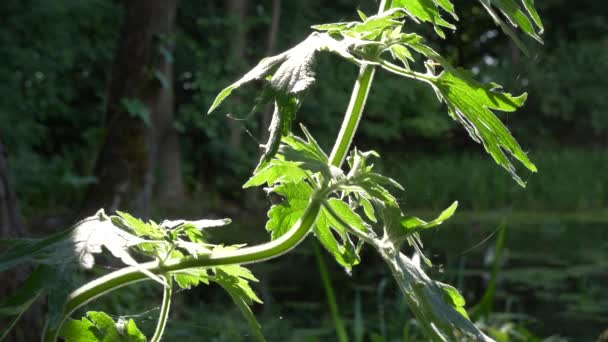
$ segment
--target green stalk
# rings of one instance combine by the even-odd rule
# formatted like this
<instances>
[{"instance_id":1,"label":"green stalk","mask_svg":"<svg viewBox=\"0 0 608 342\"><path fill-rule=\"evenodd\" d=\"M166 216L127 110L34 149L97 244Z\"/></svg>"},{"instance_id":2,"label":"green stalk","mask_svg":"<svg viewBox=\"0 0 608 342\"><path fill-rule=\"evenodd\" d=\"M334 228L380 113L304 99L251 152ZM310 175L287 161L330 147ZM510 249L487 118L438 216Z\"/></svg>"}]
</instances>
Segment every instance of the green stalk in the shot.
<instances>
[{"instance_id":1,"label":"green stalk","mask_svg":"<svg viewBox=\"0 0 608 342\"><path fill-rule=\"evenodd\" d=\"M339 312L338 306L333 288L327 267L323 259L323 255L320 250L317 243L313 243L313 246L320 273L323 286L325 290L328 304L330 309L330 313L335 327L337 337L339 342L348 342L349 340L344 324Z\"/></svg>"},{"instance_id":2,"label":"green stalk","mask_svg":"<svg viewBox=\"0 0 608 342\"><path fill-rule=\"evenodd\" d=\"M369 93L375 72L375 66L368 64L360 66L359 74L353 89L350 101L346 111L344 120L339 131L336 143L331 152L329 160L332 166L340 167L344 161L358 127ZM378 15L391 8L392 0L381 0L379 7Z\"/></svg>"},{"instance_id":3,"label":"green stalk","mask_svg":"<svg viewBox=\"0 0 608 342\"><path fill-rule=\"evenodd\" d=\"M330 164L337 167L341 166L349 150L360 120L368 95L375 72L375 67L371 65L363 65L360 69L347 110L346 114L337 138L338 143L333 148L329 158Z\"/></svg>"},{"instance_id":4,"label":"green stalk","mask_svg":"<svg viewBox=\"0 0 608 342\"><path fill-rule=\"evenodd\" d=\"M163 299L159 316L156 329L152 338L151 337L151 342L159 342L163 334L167 323L171 302L171 298L173 290L172 278L170 274L166 274L164 278L167 284L164 288L163 295Z\"/></svg>"},{"instance_id":5,"label":"green stalk","mask_svg":"<svg viewBox=\"0 0 608 342\"><path fill-rule=\"evenodd\" d=\"M101 277L88 283L71 293L64 308L63 318L57 327L47 327L43 335L43 342L55 342L66 318L72 313L92 300L124 286L150 279L140 271L142 267L154 274L164 274L190 268L217 266L219 265L255 263L274 258L286 253L298 245L307 235L312 228L319 213L323 199L328 193L326 189L313 195L302 217L292 226L288 232L279 238L268 243L227 252L220 252L208 255L190 256L174 260L161 264L156 261L141 264L139 268L131 267L124 268ZM330 163L338 168L342 165L357 129L373 79L375 67L370 65L363 65L360 70L340 132L331 153ZM379 14L389 9L393 0L381 0L379 7Z\"/></svg>"},{"instance_id":6,"label":"green stalk","mask_svg":"<svg viewBox=\"0 0 608 342\"><path fill-rule=\"evenodd\" d=\"M318 192L313 195L303 215L288 232L279 238L268 243L227 252L219 252L207 255L189 256L183 258L169 260L162 264L156 261L141 264L137 267L127 267L103 276L88 283L71 293L64 308L63 321L56 327L49 327L44 335L44 341L56 341L63 322L70 314L92 300L117 289L131 284L150 279L140 271L142 267L154 274L164 274L190 268L206 267L233 264L243 264L254 263L277 257L286 253L300 243L312 228L320 210L322 198L327 194L323 192Z\"/></svg>"}]
</instances>

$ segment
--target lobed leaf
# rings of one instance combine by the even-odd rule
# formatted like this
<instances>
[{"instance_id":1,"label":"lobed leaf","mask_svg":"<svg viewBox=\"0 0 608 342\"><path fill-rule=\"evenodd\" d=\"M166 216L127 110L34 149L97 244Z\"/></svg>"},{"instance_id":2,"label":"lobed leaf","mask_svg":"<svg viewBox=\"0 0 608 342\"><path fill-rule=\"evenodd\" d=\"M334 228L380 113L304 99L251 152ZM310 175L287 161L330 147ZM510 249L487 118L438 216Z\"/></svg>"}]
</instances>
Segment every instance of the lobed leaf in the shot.
<instances>
[{"instance_id":1,"label":"lobed leaf","mask_svg":"<svg viewBox=\"0 0 608 342\"><path fill-rule=\"evenodd\" d=\"M522 3L528 14L525 13L515 0L480 0L482 5L495 22L508 36L512 38L515 43L525 54L529 54L528 49L519 38L517 34L512 28L519 28L525 33L539 42L543 43L541 36L544 29L542 22L534 4L534 0L522 0ZM508 25L494 10L493 6L497 8L506 18L511 25Z\"/></svg>"},{"instance_id":2,"label":"lobed leaf","mask_svg":"<svg viewBox=\"0 0 608 342\"><path fill-rule=\"evenodd\" d=\"M443 0L439 1L433 0L392 0L392 8L403 8L412 17L422 22L427 22L432 24L436 32L440 37L445 38L445 34L442 28L448 28L453 30L457 29L454 25L445 20L441 15L441 9L448 12L455 20L457 17L453 6L449 0Z\"/></svg>"},{"instance_id":3,"label":"lobed leaf","mask_svg":"<svg viewBox=\"0 0 608 342\"><path fill-rule=\"evenodd\" d=\"M452 205L440 213L440 215L435 219L429 222L426 222L416 217L410 216L405 216L401 218L400 222L401 226L409 232L411 232L428 229L441 225L444 221L448 220L455 212L458 206L458 202L456 200Z\"/></svg>"},{"instance_id":4,"label":"lobed leaf","mask_svg":"<svg viewBox=\"0 0 608 342\"><path fill-rule=\"evenodd\" d=\"M255 172L253 176L243 185L243 188L248 188L254 186L259 186L266 183L268 186L272 186L277 183L298 182L307 177L308 173L298 165L299 163L277 159L274 159L262 169Z\"/></svg>"},{"instance_id":5,"label":"lobed leaf","mask_svg":"<svg viewBox=\"0 0 608 342\"><path fill-rule=\"evenodd\" d=\"M250 307L245 299L236 291L232 288L221 283L220 284L226 291L229 294L233 301L237 306L239 310L243 315L247 321L250 328L253 334L254 339L258 341L266 341L262 332L261 326L255 317Z\"/></svg>"},{"instance_id":6,"label":"lobed leaf","mask_svg":"<svg viewBox=\"0 0 608 342\"><path fill-rule=\"evenodd\" d=\"M450 115L464 126L472 138L483 145L486 150L500 166L506 169L519 184L525 187L525 183L517 174L515 168L505 153L509 153L531 171L536 172L537 168L530 160L509 131L494 114L492 110L511 112L522 106L527 96L526 93L517 97L505 92L496 84L481 84L474 80L470 72L457 68L443 71L439 76L430 81L441 98L447 105Z\"/></svg>"},{"instance_id":7,"label":"lobed leaf","mask_svg":"<svg viewBox=\"0 0 608 342\"><path fill-rule=\"evenodd\" d=\"M80 321L71 319L65 322L60 332L60 336L67 342L145 342L146 338L143 334L137 327L135 323L132 319L115 322L110 316L103 312L87 312L87 317L83 317Z\"/></svg>"},{"instance_id":8,"label":"lobed leaf","mask_svg":"<svg viewBox=\"0 0 608 342\"><path fill-rule=\"evenodd\" d=\"M207 268L194 268L182 270L178 272L172 273L173 278L180 288L185 289L190 289L197 286L201 283L208 285L209 283L209 276Z\"/></svg>"},{"instance_id":9,"label":"lobed leaf","mask_svg":"<svg viewBox=\"0 0 608 342\"><path fill-rule=\"evenodd\" d=\"M271 191L283 197L284 201L271 207L267 214L269 219L266 224L266 230L270 232L273 240L278 238L287 232L298 220L303 214L309 202L312 193L312 189L306 182L293 183L291 182L282 184L272 189Z\"/></svg>"}]
</instances>

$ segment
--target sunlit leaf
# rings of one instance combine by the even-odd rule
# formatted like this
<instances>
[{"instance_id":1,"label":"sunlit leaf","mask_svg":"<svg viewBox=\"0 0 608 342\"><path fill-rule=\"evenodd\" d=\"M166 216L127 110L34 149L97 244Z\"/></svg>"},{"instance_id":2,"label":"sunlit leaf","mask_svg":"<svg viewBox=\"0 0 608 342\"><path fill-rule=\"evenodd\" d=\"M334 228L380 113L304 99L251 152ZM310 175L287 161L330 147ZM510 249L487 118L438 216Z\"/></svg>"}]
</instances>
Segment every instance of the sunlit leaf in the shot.
<instances>
[{"instance_id":1,"label":"sunlit leaf","mask_svg":"<svg viewBox=\"0 0 608 342\"><path fill-rule=\"evenodd\" d=\"M278 159L274 159L265 167L255 173L242 187L246 188L254 186L258 186L266 183L268 186L272 186L277 183L298 182L307 177L307 172L298 165L298 163Z\"/></svg>"},{"instance_id":2,"label":"sunlit leaf","mask_svg":"<svg viewBox=\"0 0 608 342\"><path fill-rule=\"evenodd\" d=\"M458 202L456 200L452 205L440 213L440 215L435 219L429 222L426 222L416 217L410 216L405 216L401 218L400 222L403 227L408 231L415 231L427 229L435 227L442 224L442 223L450 218L455 212L458 206Z\"/></svg>"},{"instance_id":3,"label":"sunlit leaf","mask_svg":"<svg viewBox=\"0 0 608 342\"><path fill-rule=\"evenodd\" d=\"M457 29L454 25L445 20L441 15L440 8L446 11L456 19L457 18L452 4L447 0L438 1L434 0L392 0L392 8L404 8L412 17L424 22L428 22L432 24L436 32L440 37L445 38L445 34L441 27L448 28L453 30Z\"/></svg>"},{"instance_id":4,"label":"sunlit leaf","mask_svg":"<svg viewBox=\"0 0 608 342\"><path fill-rule=\"evenodd\" d=\"M438 282L437 283L444 292L444 301L448 304L452 306L455 310L461 314L466 318L470 320L469 316L465 308L465 300L464 298L457 289L450 285Z\"/></svg>"},{"instance_id":5,"label":"sunlit leaf","mask_svg":"<svg viewBox=\"0 0 608 342\"><path fill-rule=\"evenodd\" d=\"M132 319L126 320L120 320L116 323L108 314L101 312L87 312L87 317L83 317L80 321L71 319L64 323L59 335L67 342L145 342L146 338L143 334L137 327L135 323Z\"/></svg>"},{"instance_id":6,"label":"sunlit leaf","mask_svg":"<svg viewBox=\"0 0 608 342\"><path fill-rule=\"evenodd\" d=\"M527 94L516 97L502 91L497 84L482 84L474 80L470 72L460 69L452 70L445 70L437 77L431 81L437 91L447 105L451 116L463 124L472 138L483 145L486 150L498 164L507 170L520 185L525 186L524 181L518 176L515 168L505 153L509 153L518 160L533 173L537 171L536 167L530 160L506 127L494 114L492 110L507 112L512 112L521 107L526 99Z\"/></svg>"}]
</instances>

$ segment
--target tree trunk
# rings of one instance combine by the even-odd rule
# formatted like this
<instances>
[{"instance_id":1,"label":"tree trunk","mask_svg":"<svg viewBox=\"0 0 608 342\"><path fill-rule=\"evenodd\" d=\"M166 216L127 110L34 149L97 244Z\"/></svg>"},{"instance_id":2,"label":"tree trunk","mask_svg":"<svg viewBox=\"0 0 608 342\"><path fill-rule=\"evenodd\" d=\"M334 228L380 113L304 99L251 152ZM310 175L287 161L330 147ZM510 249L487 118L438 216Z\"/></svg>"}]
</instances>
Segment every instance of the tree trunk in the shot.
<instances>
[{"instance_id":1,"label":"tree trunk","mask_svg":"<svg viewBox=\"0 0 608 342\"><path fill-rule=\"evenodd\" d=\"M280 0L273 0L272 9L272 16L271 23L268 34L266 57L273 56L275 53L278 33L280 21L282 1ZM273 110L273 106L269 106L263 111L260 130L261 141L267 141L269 136L268 128L270 124L272 117Z\"/></svg>"},{"instance_id":2,"label":"tree trunk","mask_svg":"<svg viewBox=\"0 0 608 342\"><path fill-rule=\"evenodd\" d=\"M238 66L242 65L245 59L246 29L244 23L246 19L247 5L247 0L228 0L228 13L235 31L231 37L230 58L232 65ZM240 121L234 118L228 117L228 123L230 131L230 135L229 142L230 146L236 149L240 148L242 141L242 125ZM239 101L238 97L235 97L234 101L238 102Z\"/></svg>"},{"instance_id":3,"label":"tree trunk","mask_svg":"<svg viewBox=\"0 0 608 342\"><path fill-rule=\"evenodd\" d=\"M174 76L172 56L173 55L175 42L175 10L170 19L169 25L167 28L167 38L163 47L168 56L162 60L158 70L164 76L165 82L165 87L156 101L156 107L151 102L150 107L152 116L154 137L153 138L156 153L155 162L158 176L156 189L158 197L163 203L170 203L176 206L184 201L184 188L182 176L181 151L179 141L179 135L174 125L175 114L174 116L175 104L173 85Z\"/></svg>"},{"instance_id":4,"label":"tree trunk","mask_svg":"<svg viewBox=\"0 0 608 342\"><path fill-rule=\"evenodd\" d=\"M155 132L149 128L155 123L158 112L166 109L168 101L163 83L167 83L166 76L163 77L166 61L161 48L174 24L177 0L131 0L125 2L126 10L125 20L121 30L121 36L116 53L110 81L105 123L105 138L99 154L94 171L97 181L88 191L84 201L83 215L90 215L99 208L104 208L110 212L121 209L143 217L149 216L149 204L154 180L153 165L156 155L154 144Z\"/></svg>"}]
</instances>

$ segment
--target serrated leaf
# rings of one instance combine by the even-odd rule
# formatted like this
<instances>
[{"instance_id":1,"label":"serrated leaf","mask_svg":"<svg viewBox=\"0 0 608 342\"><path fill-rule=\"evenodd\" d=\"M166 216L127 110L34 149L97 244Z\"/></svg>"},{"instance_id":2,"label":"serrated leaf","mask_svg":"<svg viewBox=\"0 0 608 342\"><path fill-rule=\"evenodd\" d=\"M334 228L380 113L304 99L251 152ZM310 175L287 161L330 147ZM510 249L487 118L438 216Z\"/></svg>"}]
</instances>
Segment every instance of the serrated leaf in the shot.
<instances>
[{"instance_id":1,"label":"serrated leaf","mask_svg":"<svg viewBox=\"0 0 608 342\"><path fill-rule=\"evenodd\" d=\"M537 168L530 160L506 127L494 114L492 110L511 112L522 106L527 96L526 93L516 97L502 91L500 87L494 84L482 84L474 80L470 72L459 69L445 70L437 77L430 81L447 105L451 116L456 120L462 123L472 138L483 145L485 149L499 165L506 169L521 186L525 186L524 182L517 174L515 168L505 153L509 153L531 171L536 172Z\"/></svg>"},{"instance_id":2,"label":"serrated leaf","mask_svg":"<svg viewBox=\"0 0 608 342\"><path fill-rule=\"evenodd\" d=\"M325 207L321 209L313 228L313 232L323 247L333 256L337 263L344 267L348 271L352 270L352 266L357 265L360 261L356 247L348 236L345 229L342 224L335 220ZM341 241L337 239L333 232L335 232L339 237Z\"/></svg>"},{"instance_id":3,"label":"serrated leaf","mask_svg":"<svg viewBox=\"0 0 608 342\"><path fill-rule=\"evenodd\" d=\"M446 303L453 307L453 308L467 319L470 320L470 318L465 308L465 299L456 288L450 285L438 282L437 283L444 293L444 297L443 298Z\"/></svg>"},{"instance_id":4,"label":"serrated leaf","mask_svg":"<svg viewBox=\"0 0 608 342\"><path fill-rule=\"evenodd\" d=\"M446 0L440 1L440 7L435 0L393 0L391 7L394 8L403 8L409 13L411 17L415 18L422 22L428 22L432 24L436 32L440 37L445 38L445 34L442 29L442 27L454 30L457 28L454 25L443 19L440 12L440 8L447 11L456 19L453 7L450 2Z\"/></svg>"},{"instance_id":5,"label":"serrated leaf","mask_svg":"<svg viewBox=\"0 0 608 342\"><path fill-rule=\"evenodd\" d=\"M304 182L294 183L291 182L282 184L272 189L272 192L280 195L284 198L284 202L272 206L268 212L269 219L266 225L266 230L271 232L271 238L274 240L286 233L298 220L303 214L309 202L312 192L312 188Z\"/></svg>"},{"instance_id":6,"label":"serrated leaf","mask_svg":"<svg viewBox=\"0 0 608 342\"><path fill-rule=\"evenodd\" d=\"M429 339L440 341L454 341L463 339L468 340L489 342L493 340L487 336L464 315L463 299L453 287L447 287L442 284L432 280L418 265L401 253L396 256L382 255L386 262L390 265L396 280L408 304L414 313L418 321L430 335Z\"/></svg>"},{"instance_id":7,"label":"serrated leaf","mask_svg":"<svg viewBox=\"0 0 608 342\"><path fill-rule=\"evenodd\" d=\"M531 37L542 43L542 39L539 34L541 33L543 28L542 23L538 14L536 11L533 0L521 0L528 14L525 13L520 5L514 0L481 0L481 1L494 6L499 9L502 13L514 27L518 27ZM534 25L536 25L540 31L537 31Z\"/></svg>"},{"instance_id":8,"label":"serrated leaf","mask_svg":"<svg viewBox=\"0 0 608 342\"><path fill-rule=\"evenodd\" d=\"M363 196L359 196L358 201L359 201L359 205L363 208L364 212L369 220L373 222L377 222L377 219L375 215L375 211L373 206L371 202Z\"/></svg>"},{"instance_id":9,"label":"serrated leaf","mask_svg":"<svg viewBox=\"0 0 608 342\"><path fill-rule=\"evenodd\" d=\"M327 203L336 215L345 223L349 226L355 229L362 231L368 231L369 228L358 214L353 211L348 204L341 200L336 198L332 198L328 200L327 199ZM337 221L333 220L331 224L338 225L342 225Z\"/></svg>"},{"instance_id":10,"label":"serrated leaf","mask_svg":"<svg viewBox=\"0 0 608 342\"><path fill-rule=\"evenodd\" d=\"M416 217L410 216L405 216L401 218L400 223L406 230L411 231L417 231L432 228L442 224L442 223L450 218L455 212L458 206L458 202L456 200L451 206L442 211L438 217L430 222L426 222Z\"/></svg>"},{"instance_id":11,"label":"serrated leaf","mask_svg":"<svg viewBox=\"0 0 608 342\"><path fill-rule=\"evenodd\" d=\"M332 177L332 170L329 165L328 157L304 126L301 126L306 136L307 140L303 139L291 134L288 136L283 138L283 143L279 149L279 155L283 157L285 160L297 163L300 168L307 170L313 173L321 173L328 182Z\"/></svg>"},{"instance_id":12,"label":"serrated leaf","mask_svg":"<svg viewBox=\"0 0 608 342\"><path fill-rule=\"evenodd\" d=\"M317 237L326 250L332 254L337 262L348 270L352 269L352 266L357 265L360 261L358 253L358 249L350 239L346 229L347 227L367 232L370 228L365 223L360 216L351 209L348 204L341 200L336 198L332 198L327 200L315 222L314 232ZM340 242L336 239L332 231L334 231L340 238Z\"/></svg>"},{"instance_id":13,"label":"serrated leaf","mask_svg":"<svg viewBox=\"0 0 608 342\"><path fill-rule=\"evenodd\" d=\"M404 17L406 13L403 9L397 8L369 17L367 17L360 22L332 23L312 26L313 29L320 31L326 31L332 33L336 33L344 37L349 37L357 40L362 39L367 40L368 44L375 40L377 40L385 30L392 29L396 27L400 27L403 23L402 21L396 20ZM359 44L366 43L362 41L359 41Z\"/></svg>"},{"instance_id":14,"label":"serrated leaf","mask_svg":"<svg viewBox=\"0 0 608 342\"><path fill-rule=\"evenodd\" d=\"M173 278L180 288L185 289L190 289L197 286L201 283L207 285L209 284L208 271L206 268L194 268L182 270L178 272L172 273Z\"/></svg>"},{"instance_id":15,"label":"serrated leaf","mask_svg":"<svg viewBox=\"0 0 608 342\"><path fill-rule=\"evenodd\" d=\"M65 322L60 332L60 336L67 342L145 342L146 338L138 328L133 320L115 322L110 316L102 312L87 312L87 317L83 317L80 321L71 319Z\"/></svg>"},{"instance_id":16,"label":"serrated leaf","mask_svg":"<svg viewBox=\"0 0 608 342\"><path fill-rule=\"evenodd\" d=\"M254 302L261 303L262 302L249 285L249 281L257 282L257 280L249 270L239 265L228 265L214 268L213 269L215 276L214 281L226 288L229 288L241 297L248 305L252 305Z\"/></svg>"},{"instance_id":17,"label":"serrated leaf","mask_svg":"<svg viewBox=\"0 0 608 342\"><path fill-rule=\"evenodd\" d=\"M275 101L275 108L269 129L269 137L267 143L262 146L265 150L256 169L258 170L264 167L277 153L281 141L281 137L286 136L291 132L291 126L300 105L300 101L296 96L290 95L277 95Z\"/></svg>"},{"instance_id":18,"label":"serrated leaf","mask_svg":"<svg viewBox=\"0 0 608 342\"><path fill-rule=\"evenodd\" d=\"M224 286L221 282L220 284L226 291L230 296L241 312L247 321L250 328L253 334L254 339L258 341L265 341L262 331L261 326L255 317L250 307L245 299L241 297L239 293L229 286Z\"/></svg>"},{"instance_id":19,"label":"serrated leaf","mask_svg":"<svg viewBox=\"0 0 608 342\"><path fill-rule=\"evenodd\" d=\"M317 51L329 51L337 54L349 60L356 59L348 50L348 44L334 39L328 35L315 32L310 35L303 41L291 49L278 55L264 59L259 64L237 81L221 91L214 101L208 112L209 113L213 112L234 90L252 81L266 78L271 74L270 83L274 91L280 94L286 95L299 93L307 89L315 81L315 75L312 68Z\"/></svg>"},{"instance_id":20,"label":"serrated leaf","mask_svg":"<svg viewBox=\"0 0 608 342\"><path fill-rule=\"evenodd\" d=\"M165 232L160 227L152 225L153 224L146 223L139 219L134 217L128 213L119 211L116 211L117 214L122 221L122 223L113 216L113 223L124 226L132 231L136 235L140 237L146 237L159 240L165 238Z\"/></svg>"},{"instance_id":21,"label":"serrated leaf","mask_svg":"<svg viewBox=\"0 0 608 342\"><path fill-rule=\"evenodd\" d=\"M414 59L411 53L408 48L402 45L392 45L389 49L394 59L400 60L405 67L405 68L409 70L410 68L408 60L410 61L414 61Z\"/></svg>"},{"instance_id":22,"label":"serrated leaf","mask_svg":"<svg viewBox=\"0 0 608 342\"><path fill-rule=\"evenodd\" d=\"M44 239L16 239L10 241L10 248L2 253L0 256L0 272L7 270L21 263L32 261L32 260L43 259L49 254L49 249L58 244L63 242L67 239L69 239L74 230L74 226L70 229L56 233Z\"/></svg>"},{"instance_id":23,"label":"serrated leaf","mask_svg":"<svg viewBox=\"0 0 608 342\"><path fill-rule=\"evenodd\" d=\"M255 173L243 186L243 188L248 188L254 186L259 186L265 183L269 186L272 186L277 183L298 182L307 177L307 172L298 165L298 163L284 160L274 159L265 167Z\"/></svg>"}]
</instances>

